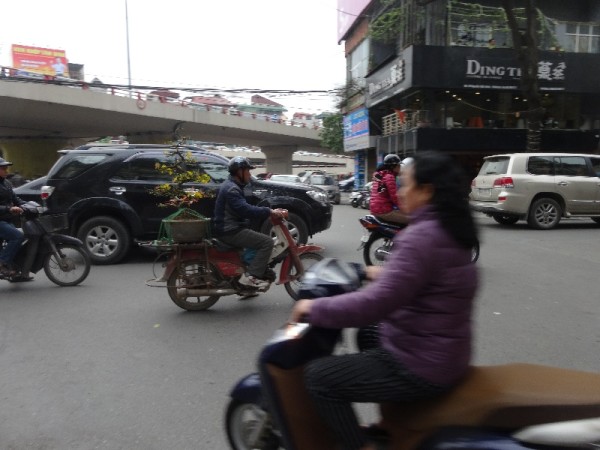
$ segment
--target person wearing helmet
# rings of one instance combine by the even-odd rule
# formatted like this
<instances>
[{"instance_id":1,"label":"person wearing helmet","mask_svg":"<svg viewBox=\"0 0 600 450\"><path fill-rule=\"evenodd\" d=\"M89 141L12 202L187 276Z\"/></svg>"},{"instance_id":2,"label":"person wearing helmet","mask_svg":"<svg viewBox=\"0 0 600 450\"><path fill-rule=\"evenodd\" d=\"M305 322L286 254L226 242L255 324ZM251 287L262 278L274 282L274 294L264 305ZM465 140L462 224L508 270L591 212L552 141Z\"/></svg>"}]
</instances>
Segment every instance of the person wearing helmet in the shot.
<instances>
[{"instance_id":1,"label":"person wearing helmet","mask_svg":"<svg viewBox=\"0 0 600 450\"><path fill-rule=\"evenodd\" d=\"M229 179L222 184L218 192L213 220L215 235L223 242L234 247L255 249L256 253L245 272L238 281L241 284L259 289L263 289L271 283L265 279L268 262L273 249L274 243L271 237L248 228L250 221L255 220L263 221L269 217L283 217L286 211L278 209L274 210L266 206L260 207L249 204L244 195L244 188L251 180L250 170L254 168L248 159L239 155L230 160L228 167L230 175Z\"/></svg>"},{"instance_id":2,"label":"person wearing helmet","mask_svg":"<svg viewBox=\"0 0 600 450\"><path fill-rule=\"evenodd\" d=\"M24 239L23 233L15 227L13 223L14 217L24 213L20 206L27 202L19 198L14 192L11 183L7 180L8 172L8 167L13 164L0 157L0 240L6 241L6 246L0 248L0 277L13 277L17 275L17 271L12 268L12 262L20 247Z\"/></svg>"},{"instance_id":3,"label":"person wearing helmet","mask_svg":"<svg viewBox=\"0 0 600 450\"><path fill-rule=\"evenodd\" d=\"M397 196L396 179L400 172L401 162L399 157L394 154L389 154L384 157L383 163L374 174L373 179L373 183L371 188L370 209L371 214L381 220L397 224L404 225L408 222L407 217L399 208Z\"/></svg>"}]
</instances>

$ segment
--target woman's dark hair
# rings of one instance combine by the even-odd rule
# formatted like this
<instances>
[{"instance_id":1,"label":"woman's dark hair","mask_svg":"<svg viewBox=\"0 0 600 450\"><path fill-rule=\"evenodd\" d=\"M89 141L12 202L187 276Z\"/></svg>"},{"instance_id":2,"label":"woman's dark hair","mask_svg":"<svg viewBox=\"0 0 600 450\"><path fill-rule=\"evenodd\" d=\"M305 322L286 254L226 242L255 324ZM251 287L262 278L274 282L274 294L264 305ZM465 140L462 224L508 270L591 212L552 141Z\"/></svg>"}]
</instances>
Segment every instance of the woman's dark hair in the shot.
<instances>
[{"instance_id":1,"label":"woman's dark hair","mask_svg":"<svg viewBox=\"0 0 600 450\"><path fill-rule=\"evenodd\" d=\"M469 205L469 181L464 171L453 158L448 155L435 151L416 152L414 159L414 178L417 185L432 185L434 190L431 203L438 213L443 227L463 247L470 248L476 245L478 239L476 226Z\"/></svg>"}]
</instances>

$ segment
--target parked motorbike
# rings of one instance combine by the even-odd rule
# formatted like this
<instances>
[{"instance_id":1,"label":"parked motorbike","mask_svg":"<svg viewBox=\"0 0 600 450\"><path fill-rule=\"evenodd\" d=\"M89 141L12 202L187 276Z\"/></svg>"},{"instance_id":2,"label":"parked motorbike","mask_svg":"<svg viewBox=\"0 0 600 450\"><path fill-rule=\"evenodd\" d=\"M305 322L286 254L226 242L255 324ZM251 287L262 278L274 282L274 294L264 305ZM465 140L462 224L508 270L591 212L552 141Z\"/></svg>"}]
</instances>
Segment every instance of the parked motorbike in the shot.
<instances>
[{"instance_id":1,"label":"parked motorbike","mask_svg":"<svg viewBox=\"0 0 600 450\"><path fill-rule=\"evenodd\" d=\"M370 201L370 193L366 190L356 190L350 193L349 199L351 206L357 209L359 206L364 209L368 209Z\"/></svg>"},{"instance_id":2,"label":"parked motorbike","mask_svg":"<svg viewBox=\"0 0 600 450\"><path fill-rule=\"evenodd\" d=\"M28 202L21 206L23 213L21 217L21 224L25 239L13 261L13 265L17 271L17 275L3 278L11 282L26 281L31 280L30 273L36 273L43 268L46 275L52 282L60 286L72 286L77 285L84 281L90 272L91 262L82 242L74 237L56 233L67 228L68 224L67 215L42 215L44 208L35 202Z\"/></svg>"},{"instance_id":3,"label":"parked motorbike","mask_svg":"<svg viewBox=\"0 0 600 450\"><path fill-rule=\"evenodd\" d=\"M503 450L596 448L600 442L600 374L529 364L507 364L505 365L472 367L465 380L449 393L435 399L404 404L388 403L380 405L381 418L380 425L387 437L383 448L398 450L415 450L470 449ZM303 369L310 360L332 354L340 338L341 330L325 329L302 323L289 323L278 329L262 350L258 359L258 371L243 378L234 386L225 414L225 427L230 447L235 450L266 449L322 450L337 448L334 437L319 416L304 386ZM302 297L332 295L357 289L361 282L354 267L336 260L326 259L312 267L303 280Z\"/></svg>"},{"instance_id":4,"label":"parked motorbike","mask_svg":"<svg viewBox=\"0 0 600 450\"><path fill-rule=\"evenodd\" d=\"M357 250L363 250L363 258L366 265L382 265L390 254L393 246L393 240L396 234L402 230L405 226L383 221L374 216L369 214L359 219L360 224L363 226L363 234L361 238L361 242ZM478 260L480 252L480 246L478 242L473 248L471 260L475 262Z\"/></svg>"},{"instance_id":5,"label":"parked motorbike","mask_svg":"<svg viewBox=\"0 0 600 450\"><path fill-rule=\"evenodd\" d=\"M269 290L270 284L262 290L240 284L238 280L245 271L253 254L227 245L215 238L209 238L196 243L159 245L158 249L167 254L167 258L162 275L146 282L151 287L166 287L171 300L180 308L190 311L206 310L215 304L222 296L235 295L245 297ZM297 244L290 233L285 218L272 218L275 245L267 269L269 281L283 284L289 295L295 300L299 299L298 293L300 282L306 269L324 258L320 253L324 248L311 244ZM272 268L281 263L279 279Z\"/></svg>"}]
</instances>

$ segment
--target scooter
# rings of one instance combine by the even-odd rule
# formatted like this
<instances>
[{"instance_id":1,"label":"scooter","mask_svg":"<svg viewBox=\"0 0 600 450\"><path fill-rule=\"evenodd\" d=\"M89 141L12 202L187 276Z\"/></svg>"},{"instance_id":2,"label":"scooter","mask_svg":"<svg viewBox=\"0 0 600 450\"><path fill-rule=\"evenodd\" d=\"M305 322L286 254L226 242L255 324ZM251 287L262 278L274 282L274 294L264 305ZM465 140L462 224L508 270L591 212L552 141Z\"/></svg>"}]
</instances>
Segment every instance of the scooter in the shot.
<instances>
[{"instance_id":1,"label":"scooter","mask_svg":"<svg viewBox=\"0 0 600 450\"><path fill-rule=\"evenodd\" d=\"M393 246L393 240L396 234L402 230L405 226L383 221L370 214L358 219L363 228L363 233L360 244L357 250L363 250L363 258L366 265L382 265L390 254ZM480 249L480 244L476 243L472 250L471 262L475 262L479 259Z\"/></svg>"},{"instance_id":2,"label":"scooter","mask_svg":"<svg viewBox=\"0 0 600 450\"><path fill-rule=\"evenodd\" d=\"M23 213L21 217L25 240L14 259L13 264L17 271L16 275L4 278L11 282L27 281L31 280L30 273L36 273L43 268L46 275L52 282L60 286L72 286L77 285L84 281L90 272L91 262L82 242L78 239L71 236L56 233L69 227L66 215L42 215L45 209L35 202L28 202L21 206Z\"/></svg>"},{"instance_id":3,"label":"scooter","mask_svg":"<svg viewBox=\"0 0 600 450\"><path fill-rule=\"evenodd\" d=\"M350 193L349 198L351 206L355 208L361 207L364 209L367 204L367 198L369 194L367 190L355 190Z\"/></svg>"},{"instance_id":4,"label":"scooter","mask_svg":"<svg viewBox=\"0 0 600 450\"><path fill-rule=\"evenodd\" d=\"M271 218L273 226L272 231L275 235L275 244L268 264L267 275L270 284L262 290L240 284L238 280L245 271L249 262L253 256L253 252L232 247L227 245L215 238L203 239L200 243L157 245L157 248L167 254L167 258L162 275L147 281L147 285L154 287L166 287L171 300L179 307L188 311L199 311L208 309L216 303L222 296L235 295L246 298L268 290L272 283L283 284L289 295L295 300L299 299L299 286L306 269L324 258L320 253L324 248L311 244L297 244L289 231L286 218ZM272 268L281 263L279 279Z\"/></svg>"},{"instance_id":5,"label":"scooter","mask_svg":"<svg viewBox=\"0 0 600 450\"><path fill-rule=\"evenodd\" d=\"M600 374L529 364L508 364L504 365L472 367L463 382L447 394L435 399L405 404L389 403L380 405L381 419L379 424L386 437L385 442L380 438L380 448L395 450L503 450L596 448L600 443ZM263 449L324 450L339 448L332 434L319 416L304 386L302 369L309 361L332 353L339 341L341 331L314 327L304 323L289 323L278 329L262 350L258 359L258 372L242 378L233 388L225 416L225 426L230 448L237 450ZM329 295L358 289L361 280L354 267L336 260L326 259L311 268L303 278L302 297Z\"/></svg>"}]
</instances>

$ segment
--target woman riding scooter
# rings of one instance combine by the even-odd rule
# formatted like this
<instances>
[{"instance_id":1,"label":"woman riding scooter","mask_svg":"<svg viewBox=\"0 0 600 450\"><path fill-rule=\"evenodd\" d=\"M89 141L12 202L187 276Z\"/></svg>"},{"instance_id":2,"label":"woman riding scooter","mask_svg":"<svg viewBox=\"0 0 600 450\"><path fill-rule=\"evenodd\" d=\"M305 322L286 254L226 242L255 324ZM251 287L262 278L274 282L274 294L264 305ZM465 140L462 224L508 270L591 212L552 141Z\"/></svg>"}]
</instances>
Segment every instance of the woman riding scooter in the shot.
<instances>
[{"instance_id":1,"label":"woman riding scooter","mask_svg":"<svg viewBox=\"0 0 600 450\"><path fill-rule=\"evenodd\" d=\"M396 184L396 179L400 173L402 164L399 157L394 154L389 154L385 156L383 163L373 175L373 181L370 196L369 207L371 214L381 220L404 226L408 221L408 217L399 207Z\"/></svg>"},{"instance_id":2,"label":"woman riding scooter","mask_svg":"<svg viewBox=\"0 0 600 450\"><path fill-rule=\"evenodd\" d=\"M374 281L361 290L341 295L297 302L290 317L292 321L305 321L324 328L364 327L376 323L380 325L379 341L371 348L359 353L329 356L312 361L304 372L306 385L319 413L345 450L374 449L359 424L351 402L407 402L439 396L454 387L466 374L471 360L471 321L473 302L477 286L477 268L471 261L471 249L477 241L476 227L470 211L465 190L468 185L460 168L450 157L436 152L422 152L403 172L399 199L404 211L410 218L410 225L395 238L392 253L384 266L368 268L367 276Z\"/></svg>"}]
</instances>

